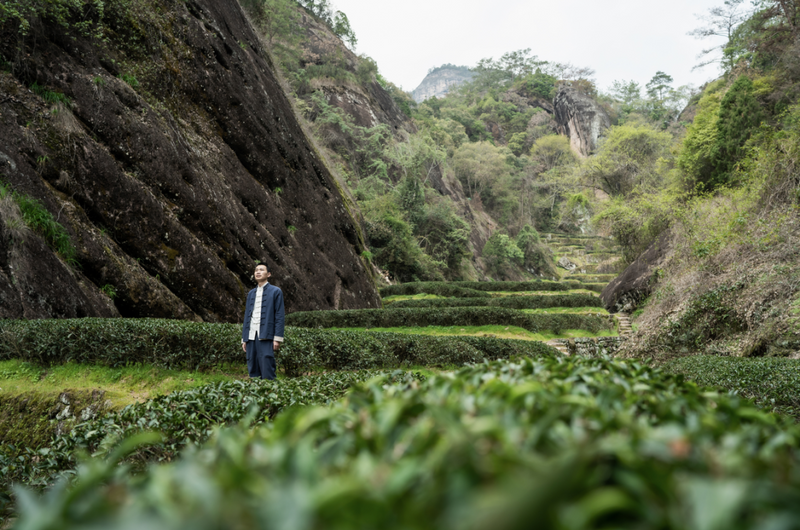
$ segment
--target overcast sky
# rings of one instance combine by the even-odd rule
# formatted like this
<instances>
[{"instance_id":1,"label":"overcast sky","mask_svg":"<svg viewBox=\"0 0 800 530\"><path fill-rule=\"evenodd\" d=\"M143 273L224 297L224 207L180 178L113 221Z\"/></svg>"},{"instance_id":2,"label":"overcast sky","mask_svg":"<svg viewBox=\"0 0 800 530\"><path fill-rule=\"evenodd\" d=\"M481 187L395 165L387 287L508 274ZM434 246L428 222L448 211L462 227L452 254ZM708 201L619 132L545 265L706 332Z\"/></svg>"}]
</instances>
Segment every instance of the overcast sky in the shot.
<instances>
[{"instance_id":1,"label":"overcast sky","mask_svg":"<svg viewBox=\"0 0 800 530\"><path fill-rule=\"evenodd\" d=\"M499 58L505 52L528 48L541 59L594 68L598 89L605 91L614 80L634 80L644 86L659 69L674 77L676 86L691 84L698 86L718 75L714 65L692 72L699 50L719 42L699 41L686 33L702 24L694 14L703 14L710 8L722 4L723 0L494 0L490 1L396 0L333 0L333 6L347 15L358 39L356 53L368 55L375 59L384 77L410 92L423 80L429 68L446 63L473 66L483 57Z\"/></svg>"}]
</instances>

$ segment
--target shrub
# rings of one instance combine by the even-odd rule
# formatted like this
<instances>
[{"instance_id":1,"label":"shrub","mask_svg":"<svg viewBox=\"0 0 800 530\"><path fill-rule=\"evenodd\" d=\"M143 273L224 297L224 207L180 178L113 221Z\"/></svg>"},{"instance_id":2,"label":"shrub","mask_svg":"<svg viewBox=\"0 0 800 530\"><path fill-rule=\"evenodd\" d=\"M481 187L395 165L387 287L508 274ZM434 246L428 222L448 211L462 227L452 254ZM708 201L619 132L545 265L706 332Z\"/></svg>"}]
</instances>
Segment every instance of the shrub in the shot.
<instances>
[{"instance_id":1,"label":"shrub","mask_svg":"<svg viewBox=\"0 0 800 530\"><path fill-rule=\"evenodd\" d=\"M633 363L598 360L545 358L471 366L424 380L372 381L357 386L346 398L330 407L295 408L280 415L269 427L254 431L242 428L223 429L202 449L185 452L177 462L136 473L115 466L124 446L110 459L80 468L74 488L57 488L41 498L22 491L17 524L21 529L122 528L141 523L156 529L222 527L234 521L243 528L280 526L280 521L303 521L308 528L512 529L529 527L534 518L543 528L765 528L770 523L788 529L800 516L799 428L760 412L739 397L705 392L683 379Z\"/></svg>"},{"instance_id":2,"label":"shrub","mask_svg":"<svg viewBox=\"0 0 800 530\"><path fill-rule=\"evenodd\" d=\"M469 281L443 282L410 282L383 288L379 291L382 297L398 295L429 294L442 296L477 297L491 296L486 292L511 292L564 291L572 289L582 288L582 284L578 281L556 282L536 280L538 281L515 282L511 281L489 281L485 282Z\"/></svg>"},{"instance_id":3,"label":"shrub","mask_svg":"<svg viewBox=\"0 0 800 530\"><path fill-rule=\"evenodd\" d=\"M564 307L603 307L602 301L598 296L587 294L567 294L563 295L525 295L494 298L451 298L399 300L391 303L390 308L439 307L500 307L516 309L530 309Z\"/></svg>"},{"instance_id":4,"label":"shrub","mask_svg":"<svg viewBox=\"0 0 800 530\"><path fill-rule=\"evenodd\" d=\"M237 380L207 385L189 390L175 392L104 414L79 424L68 433L54 435L44 447L16 447L5 445L0 451L0 480L6 487L13 481L25 481L28 485L52 483L55 474L76 467L75 450L82 449L94 454L104 454L115 442L146 430L160 432L160 440L138 452L134 460L167 461L174 459L182 448L188 444L205 442L216 425L229 425L244 421L249 425L258 424L273 418L281 411L290 407L329 403L341 397L354 383L375 377L379 373L362 371L330 373L289 380L272 381L252 380Z\"/></svg>"},{"instance_id":5,"label":"shrub","mask_svg":"<svg viewBox=\"0 0 800 530\"><path fill-rule=\"evenodd\" d=\"M451 297L471 297L469 298L481 297L490 298L490 294L472 289L455 286L451 283L447 282L410 282L387 287L380 289L380 293L381 297L385 297L399 295L407 295L426 294Z\"/></svg>"},{"instance_id":6,"label":"shrub","mask_svg":"<svg viewBox=\"0 0 800 530\"><path fill-rule=\"evenodd\" d=\"M800 400L798 396L798 381L800 381L800 360L781 358L747 358L699 355L676 358L666 362L663 366L664 370L684 375L702 387L716 388L754 400L757 405L765 410L788 415L800 421Z\"/></svg>"},{"instance_id":7,"label":"shrub","mask_svg":"<svg viewBox=\"0 0 800 530\"><path fill-rule=\"evenodd\" d=\"M158 319L109 319L87 318L79 319L17 321L0 320L0 359L14 358L46 366L71 362L104 364L112 367L140 363L162 367L201 370L225 363L245 363L241 345L241 327L235 324L214 324ZM348 370L397 367L403 365L458 364L519 355L536 355L554 351L542 344L498 339L482 339L466 337L418 337L401 334L302 329L287 327L285 344L276 355L277 368L288 376L297 376L317 369Z\"/></svg>"},{"instance_id":8,"label":"shrub","mask_svg":"<svg viewBox=\"0 0 800 530\"><path fill-rule=\"evenodd\" d=\"M0 180L0 199L10 196L18 206L24 223L43 237L50 248L59 254L71 265L76 265L76 250L70 239L69 234L63 226L55 220L50 212L37 200L27 195L13 191L9 185Z\"/></svg>"},{"instance_id":9,"label":"shrub","mask_svg":"<svg viewBox=\"0 0 800 530\"><path fill-rule=\"evenodd\" d=\"M297 312L287 315L286 323L294 326L312 328L343 328L362 327L371 328L445 326L472 326L495 325L516 326L534 332L538 332L547 330L556 332L566 329L582 329L596 332L605 329L613 329L613 320L608 316L571 313L555 314L528 314L517 310L497 307L446 307L442 308L411 308Z\"/></svg>"},{"instance_id":10,"label":"shrub","mask_svg":"<svg viewBox=\"0 0 800 530\"><path fill-rule=\"evenodd\" d=\"M508 235L495 232L487 241L482 250L482 255L491 271L496 274L501 274L504 270L513 265L522 266L524 261L524 254L512 239Z\"/></svg>"},{"instance_id":11,"label":"shrub","mask_svg":"<svg viewBox=\"0 0 800 530\"><path fill-rule=\"evenodd\" d=\"M391 368L414 366L448 366L521 356L553 355L556 351L543 343L534 341L522 341L468 336L437 337L386 332L370 332L339 330L299 329L294 331L291 342L279 359L287 375L294 376L301 375L313 369L340 370Z\"/></svg>"}]
</instances>

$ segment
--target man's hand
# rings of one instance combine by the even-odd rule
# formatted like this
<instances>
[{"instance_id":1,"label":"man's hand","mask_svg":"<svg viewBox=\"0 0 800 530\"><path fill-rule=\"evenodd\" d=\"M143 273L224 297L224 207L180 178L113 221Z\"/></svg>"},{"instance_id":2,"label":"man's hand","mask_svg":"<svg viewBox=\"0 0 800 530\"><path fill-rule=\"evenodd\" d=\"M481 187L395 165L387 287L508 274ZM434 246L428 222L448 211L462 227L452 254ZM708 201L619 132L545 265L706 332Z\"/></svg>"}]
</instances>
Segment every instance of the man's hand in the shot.
<instances>
[{"instance_id":1,"label":"man's hand","mask_svg":"<svg viewBox=\"0 0 800 530\"><path fill-rule=\"evenodd\" d=\"M280 349L282 343L278 341L273 341L273 351L276 352Z\"/></svg>"},{"instance_id":2,"label":"man's hand","mask_svg":"<svg viewBox=\"0 0 800 530\"><path fill-rule=\"evenodd\" d=\"M244 342L242 342L242 348L245 353L246 353L246 343Z\"/></svg>"}]
</instances>

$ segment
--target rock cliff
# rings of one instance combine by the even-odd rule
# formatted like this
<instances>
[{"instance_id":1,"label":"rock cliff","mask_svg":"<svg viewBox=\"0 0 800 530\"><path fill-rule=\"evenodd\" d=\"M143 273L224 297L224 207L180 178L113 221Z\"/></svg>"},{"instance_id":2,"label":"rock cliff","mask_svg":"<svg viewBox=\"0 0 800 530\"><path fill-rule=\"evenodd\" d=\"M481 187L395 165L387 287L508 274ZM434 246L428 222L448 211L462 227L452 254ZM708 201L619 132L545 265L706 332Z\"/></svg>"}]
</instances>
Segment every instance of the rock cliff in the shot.
<instances>
[{"instance_id":1,"label":"rock cliff","mask_svg":"<svg viewBox=\"0 0 800 530\"><path fill-rule=\"evenodd\" d=\"M355 124L364 127L372 127L381 123L388 125L394 131L407 130L411 131L415 130L409 117L402 112L389 93L373 80L371 74L368 78L357 82L339 80L328 77L312 79L311 89L322 91L328 103L340 108L353 117ZM300 25L306 33L304 41L301 46L303 64L325 66L338 65L358 79L359 67L365 67L361 63L370 59L359 57L346 47L342 41L323 23L301 9Z\"/></svg>"},{"instance_id":2,"label":"rock cliff","mask_svg":"<svg viewBox=\"0 0 800 530\"><path fill-rule=\"evenodd\" d=\"M0 73L0 177L21 196L35 198L66 229L75 248L77 265L69 265L37 233L20 227L21 210L10 202L0 213L0 318L28 318L96 316L167 317L233 322L242 319L244 293L252 286L251 272L256 260L268 263L275 283L286 292L287 310L374 307L380 304L371 274L360 254L364 248L362 233L342 199L340 190L305 136L275 78L268 57L236 0L155 0L147 11L111 10L101 28L106 38L97 41L49 20L37 20L26 39L10 38L14 29L3 28L0 52L5 59L13 58L9 72Z\"/></svg>"},{"instance_id":3,"label":"rock cliff","mask_svg":"<svg viewBox=\"0 0 800 530\"><path fill-rule=\"evenodd\" d=\"M412 92L412 96L417 103L421 102L432 97L442 97L448 93L452 88L470 80L474 75L468 68L446 65L435 69L428 73L418 87Z\"/></svg>"},{"instance_id":4,"label":"rock cliff","mask_svg":"<svg viewBox=\"0 0 800 530\"><path fill-rule=\"evenodd\" d=\"M569 82L564 82L560 86L553 102L555 120L558 125L558 132L569 137L573 151L583 157L589 156L596 148L598 139L605 129L610 128L611 122L609 116L600 106L595 99L575 87Z\"/></svg>"}]
</instances>

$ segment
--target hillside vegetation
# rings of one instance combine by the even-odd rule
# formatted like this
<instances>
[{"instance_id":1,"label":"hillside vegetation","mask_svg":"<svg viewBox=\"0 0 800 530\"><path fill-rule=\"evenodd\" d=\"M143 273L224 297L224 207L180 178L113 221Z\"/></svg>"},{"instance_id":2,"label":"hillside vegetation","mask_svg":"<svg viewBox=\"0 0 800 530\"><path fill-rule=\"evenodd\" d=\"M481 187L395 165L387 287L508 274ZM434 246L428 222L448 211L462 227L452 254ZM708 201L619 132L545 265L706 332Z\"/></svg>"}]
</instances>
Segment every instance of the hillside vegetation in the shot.
<instances>
[{"instance_id":1,"label":"hillside vegetation","mask_svg":"<svg viewBox=\"0 0 800 530\"><path fill-rule=\"evenodd\" d=\"M363 216L369 259L395 281L553 278L560 276L546 246L539 239L540 232L595 232L589 221L599 207L598 197L627 193L633 184L611 175L617 166L629 167L630 147L642 144L649 150L636 172L653 172L652 166L668 150L674 136L660 130L677 128L676 119L689 94L686 88L673 88L670 76L659 72L648 85L646 96L637 97L629 83L619 83L615 95L600 95L591 79L592 70L540 59L527 49L506 53L498 59L486 58L472 68L473 78L449 92L445 98L431 98L420 104L381 76L373 60L350 51L355 42L337 21L344 19L325 2L279 0L242 2L258 27L268 34L272 52L308 128L358 205ZM557 123L554 99L561 89L593 103L609 122L628 124L612 134L602 168L582 159L584 154L568 136L568 128Z\"/></svg>"},{"instance_id":2,"label":"hillside vegetation","mask_svg":"<svg viewBox=\"0 0 800 530\"><path fill-rule=\"evenodd\" d=\"M800 152L800 107L797 102L800 79L796 63L797 6L790 2L766 2L742 19L719 56L724 74L697 94L684 114L694 114L694 119L668 153L660 155L650 171L638 174L630 190L617 196L596 218L597 223L608 228L622 245L629 261L654 244L662 249L662 258L641 270L650 277L649 286L630 296L644 309L638 321L641 332L628 346L628 355L662 356L701 353L741 356L796 356L800 348L800 332L797 319L799 228L798 207L798 156ZM745 7L739 2L727 2L725 9L731 10Z\"/></svg>"}]
</instances>

